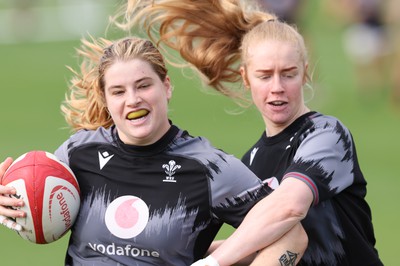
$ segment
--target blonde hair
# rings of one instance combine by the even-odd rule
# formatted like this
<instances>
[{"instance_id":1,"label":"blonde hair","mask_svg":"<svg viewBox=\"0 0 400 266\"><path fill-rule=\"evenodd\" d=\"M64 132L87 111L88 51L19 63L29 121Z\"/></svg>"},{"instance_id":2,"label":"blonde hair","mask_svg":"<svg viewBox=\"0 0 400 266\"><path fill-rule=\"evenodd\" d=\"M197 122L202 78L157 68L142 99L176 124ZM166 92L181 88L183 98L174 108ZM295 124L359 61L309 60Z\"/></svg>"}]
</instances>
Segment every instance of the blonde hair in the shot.
<instances>
[{"instance_id":1,"label":"blonde hair","mask_svg":"<svg viewBox=\"0 0 400 266\"><path fill-rule=\"evenodd\" d=\"M199 72L206 84L225 95L234 98L241 98L241 94L225 83L234 83L241 80L240 71L240 59L242 64L246 64L248 46L254 41L269 38L285 41L292 41L297 45L306 62L307 54L302 37L294 27L279 21L275 15L260 10L257 6L249 4L247 0L243 3L239 0L203 0L199 1L187 0L127 0L126 4L114 19L119 27L126 30L143 28L151 40L159 45L164 43L168 47L179 52L180 56ZM117 21L122 17L123 21Z\"/></svg>"},{"instance_id":2,"label":"blonde hair","mask_svg":"<svg viewBox=\"0 0 400 266\"><path fill-rule=\"evenodd\" d=\"M74 131L82 129L93 130L102 127L108 128L114 124L106 106L104 92L104 75L108 68L117 61L127 61L138 58L147 61L152 67L163 82L167 75L167 71L163 57L157 48L149 40L133 37L131 38L126 38L113 42L102 38L98 40L91 39L91 41L83 40L81 47L77 50L77 54L82 58L82 62L80 66L80 74L69 67L73 74L70 83L69 90L63 103L61 109L67 122Z\"/></svg>"},{"instance_id":3,"label":"blonde hair","mask_svg":"<svg viewBox=\"0 0 400 266\"><path fill-rule=\"evenodd\" d=\"M241 48L241 55L242 65L246 68L248 61L248 53L250 48L252 44L265 40L274 41L284 42L292 44L297 48L300 56L300 59L304 67L308 62L308 56L306 47L303 38L297 30L295 26L288 24L275 19L273 20L268 20L261 23L256 26L250 31L245 34L242 41ZM310 80L310 78L306 72L305 74L307 79Z\"/></svg>"}]
</instances>

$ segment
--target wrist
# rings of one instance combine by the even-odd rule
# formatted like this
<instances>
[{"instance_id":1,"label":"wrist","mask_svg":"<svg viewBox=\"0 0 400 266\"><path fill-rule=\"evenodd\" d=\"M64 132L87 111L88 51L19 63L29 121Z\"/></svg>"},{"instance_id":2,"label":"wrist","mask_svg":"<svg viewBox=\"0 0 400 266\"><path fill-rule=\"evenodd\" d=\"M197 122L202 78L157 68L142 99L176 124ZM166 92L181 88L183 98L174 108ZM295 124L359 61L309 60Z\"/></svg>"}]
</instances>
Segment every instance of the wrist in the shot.
<instances>
[{"instance_id":1,"label":"wrist","mask_svg":"<svg viewBox=\"0 0 400 266\"><path fill-rule=\"evenodd\" d=\"M215 258L210 255L205 258L203 260L205 266L220 266L218 262Z\"/></svg>"}]
</instances>

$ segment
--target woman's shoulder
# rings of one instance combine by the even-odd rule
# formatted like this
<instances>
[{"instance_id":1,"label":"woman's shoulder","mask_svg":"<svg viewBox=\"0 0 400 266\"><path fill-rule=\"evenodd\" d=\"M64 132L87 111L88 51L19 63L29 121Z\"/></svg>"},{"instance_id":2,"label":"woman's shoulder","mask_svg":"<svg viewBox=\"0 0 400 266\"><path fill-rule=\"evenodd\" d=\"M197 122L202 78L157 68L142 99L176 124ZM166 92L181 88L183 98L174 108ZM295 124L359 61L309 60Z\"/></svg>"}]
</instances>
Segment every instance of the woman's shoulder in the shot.
<instances>
[{"instance_id":1,"label":"woman's shoulder","mask_svg":"<svg viewBox=\"0 0 400 266\"><path fill-rule=\"evenodd\" d=\"M310 113L305 120L306 121L310 121L314 127L323 128L327 128L332 127L334 128L339 126L342 128L346 128L346 127L342 121L338 118L334 116L330 115L323 114L318 112L310 112Z\"/></svg>"},{"instance_id":2,"label":"woman's shoulder","mask_svg":"<svg viewBox=\"0 0 400 266\"><path fill-rule=\"evenodd\" d=\"M351 132L344 124L340 119L334 116L322 114L323 113L314 112L309 115L305 117L302 121L301 125L296 132L298 139L302 141L311 137L314 139L325 139L323 140L331 139L333 140L339 138L337 137L346 139L351 138Z\"/></svg>"},{"instance_id":3,"label":"woman's shoulder","mask_svg":"<svg viewBox=\"0 0 400 266\"><path fill-rule=\"evenodd\" d=\"M108 128L100 127L95 130L90 130L82 129L77 131L70 136L66 142L73 143L74 143L75 146L78 145L91 142L112 142L113 138L112 133L113 127Z\"/></svg>"},{"instance_id":4,"label":"woman's shoulder","mask_svg":"<svg viewBox=\"0 0 400 266\"><path fill-rule=\"evenodd\" d=\"M238 159L234 156L226 152L222 149L215 146L212 143L207 137L201 136L196 136L189 134L189 131L181 130L176 136L173 142L172 141L171 151L178 153L185 156L192 157L204 162L204 163L212 161L220 161L231 162Z\"/></svg>"}]
</instances>

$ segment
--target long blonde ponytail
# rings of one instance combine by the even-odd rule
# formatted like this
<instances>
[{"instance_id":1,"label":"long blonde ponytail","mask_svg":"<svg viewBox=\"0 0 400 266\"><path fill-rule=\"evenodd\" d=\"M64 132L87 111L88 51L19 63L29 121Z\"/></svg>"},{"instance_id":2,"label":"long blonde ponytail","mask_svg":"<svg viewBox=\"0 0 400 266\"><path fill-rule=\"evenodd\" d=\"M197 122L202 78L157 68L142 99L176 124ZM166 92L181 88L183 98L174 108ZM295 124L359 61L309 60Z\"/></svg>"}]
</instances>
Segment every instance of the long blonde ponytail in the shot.
<instances>
[{"instance_id":1,"label":"long blonde ponytail","mask_svg":"<svg viewBox=\"0 0 400 266\"><path fill-rule=\"evenodd\" d=\"M124 9L116 19L123 17L123 21L116 22L118 26L126 30L143 29L150 39L159 45L164 45L178 52L183 59L199 72L201 77L205 83L224 95L234 98L241 98L243 90L236 91L230 86L225 83L235 83L241 80L239 70L241 53L240 49L243 36L255 26L269 19L275 19L274 15L259 11L254 7L244 9L239 0L203 0L199 1L187 0L128 0Z\"/></svg>"}]
</instances>

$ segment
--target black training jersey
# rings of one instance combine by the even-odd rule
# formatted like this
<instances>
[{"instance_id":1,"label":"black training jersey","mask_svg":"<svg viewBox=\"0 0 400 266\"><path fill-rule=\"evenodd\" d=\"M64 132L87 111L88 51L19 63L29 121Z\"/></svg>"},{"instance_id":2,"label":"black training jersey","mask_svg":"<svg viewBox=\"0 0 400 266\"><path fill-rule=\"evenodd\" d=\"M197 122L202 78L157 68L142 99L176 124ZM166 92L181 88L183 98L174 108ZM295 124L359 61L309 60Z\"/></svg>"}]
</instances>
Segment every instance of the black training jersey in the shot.
<instances>
[{"instance_id":1,"label":"black training jersey","mask_svg":"<svg viewBox=\"0 0 400 266\"><path fill-rule=\"evenodd\" d=\"M379 259L377 251L374 247L375 242L370 209L365 200L366 190L366 182L360 169L352 136L348 129L338 119L314 112L310 112L300 117L282 132L272 137L267 137L265 131L256 143L244 156L242 160L261 179L267 181L272 188L276 188L286 176L295 177L305 182L310 188L314 195L314 203L302 223L309 237L309 245L299 265L382 265Z\"/></svg>"},{"instance_id":2,"label":"black training jersey","mask_svg":"<svg viewBox=\"0 0 400 266\"><path fill-rule=\"evenodd\" d=\"M56 152L57 157L69 165L77 177L81 191L81 205L77 220L72 228L66 259L66 265L131 265L156 265L187 266L203 256L224 221L237 228L247 212L266 192L262 182L238 159L215 148L204 138L194 137L172 125L166 135L156 143L148 146L135 146L123 144L117 135L115 128L108 129L100 128L95 131L80 131L69 138Z\"/></svg>"}]
</instances>

